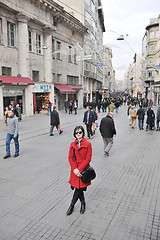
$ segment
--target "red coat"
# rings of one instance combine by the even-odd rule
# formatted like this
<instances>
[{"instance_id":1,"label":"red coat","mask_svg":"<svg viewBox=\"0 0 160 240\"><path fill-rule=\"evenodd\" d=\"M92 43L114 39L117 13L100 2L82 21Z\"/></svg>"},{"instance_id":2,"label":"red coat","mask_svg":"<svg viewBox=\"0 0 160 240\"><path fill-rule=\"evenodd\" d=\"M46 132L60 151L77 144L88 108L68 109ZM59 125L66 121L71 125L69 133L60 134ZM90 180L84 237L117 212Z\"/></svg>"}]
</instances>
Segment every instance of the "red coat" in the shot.
<instances>
[{"instance_id":1,"label":"red coat","mask_svg":"<svg viewBox=\"0 0 160 240\"><path fill-rule=\"evenodd\" d=\"M77 168L81 173L84 169L89 167L89 164L91 160L92 154L92 147L90 142L88 142L84 137L81 142L81 145L78 149L77 140L71 143L68 157L71 168L71 173L69 183L72 186L79 189L79 188L83 188L88 186L91 185L91 182L87 184L83 183L79 177L75 175L73 171ZM75 149L76 161L75 160L73 149Z\"/></svg>"}]
</instances>

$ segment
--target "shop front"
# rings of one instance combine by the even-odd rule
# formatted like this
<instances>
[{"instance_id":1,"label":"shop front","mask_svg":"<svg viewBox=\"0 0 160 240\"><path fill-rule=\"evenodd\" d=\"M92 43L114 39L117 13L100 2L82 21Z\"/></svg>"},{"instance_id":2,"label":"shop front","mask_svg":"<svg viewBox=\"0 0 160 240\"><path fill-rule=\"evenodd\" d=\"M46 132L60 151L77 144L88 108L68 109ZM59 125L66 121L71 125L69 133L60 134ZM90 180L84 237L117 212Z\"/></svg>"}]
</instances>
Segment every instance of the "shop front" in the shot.
<instances>
[{"instance_id":1,"label":"shop front","mask_svg":"<svg viewBox=\"0 0 160 240\"><path fill-rule=\"evenodd\" d=\"M47 111L48 109L48 104L49 100L54 106L54 85L52 84L36 83L33 87L32 91L33 93L33 112L36 113L36 112L39 113L42 111Z\"/></svg>"},{"instance_id":2,"label":"shop front","mask_svg":"<svg viewBox=\"0 0 160 240\"><path fill-rule=\"evenodd\" d=\"M11 103L15 108L16 104L20 104L19 105L23 114L28 115L32 115L32 112L29 111L28 105L32 105L32 101L30 101L28 91L29 93L30 85L34 85L34 83L31 79L27 78L11 76L0 75L0 106L0 119L2 119L3 118L6 107L8 107Z\"/></svg>"},{"instance_id":3,"label":"shop front","mask_svg":"<svg viewBox=\"0 0 160 240\"><path fill-rule=\"evenodd\" d=\"M69 85L55 84L54 87L55 87L55 91L56 99L58 100L57 102L57 106L59 110L64 109L64 103L66 99L68 102L73 101L76 99L76 91L70 86Z\"/></svg>"}]
</instances>

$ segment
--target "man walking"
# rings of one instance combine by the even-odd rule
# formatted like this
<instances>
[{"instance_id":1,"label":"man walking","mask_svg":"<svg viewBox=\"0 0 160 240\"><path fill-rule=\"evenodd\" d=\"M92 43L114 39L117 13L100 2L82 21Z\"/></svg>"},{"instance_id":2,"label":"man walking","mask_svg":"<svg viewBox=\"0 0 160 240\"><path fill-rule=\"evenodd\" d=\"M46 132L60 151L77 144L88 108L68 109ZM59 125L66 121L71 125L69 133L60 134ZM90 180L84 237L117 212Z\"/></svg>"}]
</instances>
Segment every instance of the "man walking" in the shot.
<instances>
[{"instance_id":1,"label":"man walking","mask_svg":"<svg viewBox=\"0 0 160 240\"><path fill-rule=\"evenodd\" d=\"M106 117L102 118L102 119L100 123L100 127L99 129L103 139L104 145L104 154L108 156L109 156L109 151L110 151L113 144L113 136L116 136L116 131L114 122L113 117L113 112L110 112Z\"/></svg>"},{"instance_id":2,"label":"man walking","mask_svg":"<svg viewBox=\"0 0 160 240\"><path fill-rule=\"evenodd\" d=\"M19 145L18 138L19 136L18 131L19 133L18 119L14 113L13 110L9 110L8 112L7 125L7 129L6 146L6 156L5 154L4 159L6 159L10 157L11 156L10 151L10 143L13 138L15 145L15 153L14 157L18 157L19 155Z\"/></svg>"},{"instance_id":3,"label":"man walking","mask_svg":"<svg viewBox=\"0 0 160 240\"><path fill-rule=\"evenodd\" d=\"M143 126L144 122L145 111L142 106L141 104L140 107L137 112L138 118L138 122L139 130L142 130L140 129L144 130Z\"/></svg>"},{"instance_id":4,"label":"man walking","mask_svg":"<svg viewBox=\"0 0 160 240\"><path fill-rule=\"evenodd\" d=\"M157 124L157 128L156 131L160 131L159 127L160 115L160 103L158 106L157 113L157 117L156 115L157 119L157 123L156 121Z\"/></svg>"},{"instance_id":5,"label":"man walking","mask_svg":"<svg viewBox=\"0 0 160 240\"><path fill-rule=\"evenodd\" d=\"M92 138L93 138L92 125L93 124L95 120L94 119L94 114L92 110L91 112L91 108L89 106L85 109L87 110L84 114L83 123L86 125L87 133L89 139Z\"/></svg>"},{"instance_id":6,"label":"man walking","mask_svg":"<svg viewBox=\"0 0 160 240\"><path fill-rule=\"evenodd\" d=\"M56 105L55 107L54 105L53 110L51 113L51 117L50 126L51 124L50 131L50 136L54 136L53 131L53 130L56 125L56 127L59 133L60 134L64 131L60 129L60 125L59 114L57 111Z\"/></svg>"}]
</instances>

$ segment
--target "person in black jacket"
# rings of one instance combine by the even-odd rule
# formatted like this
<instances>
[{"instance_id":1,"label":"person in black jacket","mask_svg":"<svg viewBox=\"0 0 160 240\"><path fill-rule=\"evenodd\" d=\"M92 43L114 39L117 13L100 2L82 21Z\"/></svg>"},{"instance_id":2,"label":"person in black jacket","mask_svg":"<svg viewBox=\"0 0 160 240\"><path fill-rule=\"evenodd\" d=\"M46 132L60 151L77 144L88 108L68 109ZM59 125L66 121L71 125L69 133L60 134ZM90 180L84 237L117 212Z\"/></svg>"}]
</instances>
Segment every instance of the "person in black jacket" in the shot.
<instances>
[{"instance_id":1,"label":"person in black jacket","mask_svg":"<svg viewBox=\"0 0 160 240\"><path fill-rule=\"evenodd\" d=\"M146 127L146 131L148 131L150 125L150 129L151 131L154 126L155 120L155 116L154 112L151 108L151 106L149 106L147 112L147 116Z\"/></svg>"},{"instance_id":2,"label":"person in black jacket","mask_svg":"<svg viewBox=\"0 0 160 240\"><path fill-rule=\"evenodd\" d=\"M92 126L94 123L95 119L94 118L94 114L92 110L91 112L91 107L87 106L86 110L87 110L84 114L83 123L86 125L87 133L89 139L94 137L93 136Z\"/></svg>"},{"instance_id":3,"label":"person in black jacket","mask_svg":"<svg viewBox=\"0 0 160 240\"><path fill-rule=\"evenodd\" d=\"M60 129L60 125L59 114L57 111L56 105L55 107L54 105L53 110L51 113L50 124L51 125L50 130L50 136L54 136L53 131L54 127L56 126L57 129L59 133L60 134L64 131Z\"/></svg>"},{"instance_id":4,"label":"person in black jacket","mask_svg":"<svg viewBox=\"0 0 160 240\"><path fill-rule=\"evenodd\" d=\"M143 125L144 121L145 111L142 106L141 104L140 107L137 112L138 118L138 122L139 130L142 130L140 129L144 130Z\"/></svg>"},{"instance_id":5,"label":"person in black jacket","mask_svg":"<svg viewBox=\"0 0 160 240\"><path fill-rule=\"evenodd\" d=\"M113 136L116 136L116 131L114 122L113 117L113 112L110 112L106 117L102 118L102 119L100 123L100 127L99 129L103 139L104 145L104 154L108 156L109 156L109 151L110 151L113 144Z\"/></svg>"}]
</instances>

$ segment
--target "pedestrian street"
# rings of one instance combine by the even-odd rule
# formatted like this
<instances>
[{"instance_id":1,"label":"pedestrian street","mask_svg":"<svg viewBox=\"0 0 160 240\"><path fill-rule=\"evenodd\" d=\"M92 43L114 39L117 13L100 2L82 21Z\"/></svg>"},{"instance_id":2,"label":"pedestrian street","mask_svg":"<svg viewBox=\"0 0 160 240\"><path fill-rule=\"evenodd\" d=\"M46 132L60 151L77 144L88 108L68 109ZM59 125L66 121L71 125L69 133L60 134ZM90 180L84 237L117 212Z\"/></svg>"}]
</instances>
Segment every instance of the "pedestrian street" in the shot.
<instances>
[{"instance_id":1,"label":"pedestrian street","mask_svg":"<svg viewBox=\"0 0 160 240\"><path fill-rule=\"evenodd\" d=\"M59 112L61 125L63 132L60 136L55 127L54 132L54 136L49 136L50 124L48 114L38 114L31 117L23 117L23 121L19 123L20 128L19 133L20 153L19 157L14 158L14 143L11 144L11 157L7 159L3 159L5 152L6 127L4 121L0 121L0 240L54 240L52 239L75 240L140 240L145 239L156 240L160 240L160 149L159 145L160 139L160 132L152 131L139 130L137 121L134 129L130 128L127 112L127 106L121 106L118 113L114 113L114 120L117 133L109 157L104 155L103 146L103 141L98 129L93 138L89 140L92 145L93 154L91 164L94 168L97 175L85 193L86 205L86 210L84 214L80 214L80 201L76 204L73 212L70 216L66 216L66 212L69 206L73 193L68 182L70 174L70 167L68 161L69 146L74 139L73 134L73 130L76 125L83 125L83 115L85 110L78 110L78 115L68 114L63 111ZM98 119L98 123L106 114L101 112Z\"/></svg>"}]
</instances>

